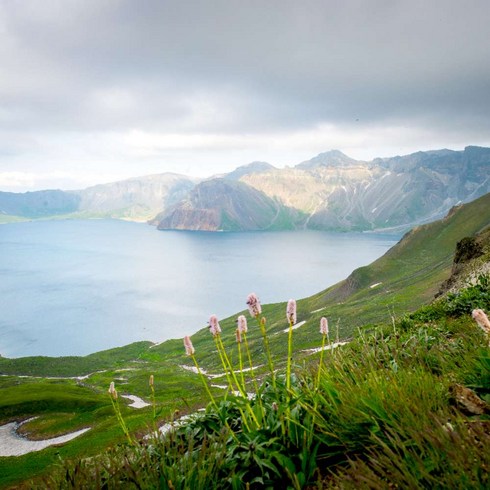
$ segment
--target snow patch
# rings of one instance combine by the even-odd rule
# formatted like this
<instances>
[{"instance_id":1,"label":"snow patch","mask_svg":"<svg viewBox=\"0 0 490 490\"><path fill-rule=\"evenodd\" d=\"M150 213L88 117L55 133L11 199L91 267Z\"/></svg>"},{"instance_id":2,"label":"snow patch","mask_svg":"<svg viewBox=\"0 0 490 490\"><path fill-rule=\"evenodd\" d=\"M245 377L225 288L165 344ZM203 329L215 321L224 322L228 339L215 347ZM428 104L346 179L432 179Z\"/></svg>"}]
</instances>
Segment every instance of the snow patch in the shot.
<instances>
[{"instance_id":1,"label":"snow patch","mask_svg":"<svg viewBox=\"0 0 490 490\"><path fill-rule=\"evenodd\" d=\"M325 309L326 309L326 307L322 307L322 308L317 309L310 312L311 313L316 313Z\"/></svg>"},{"instance_id":2,"label":"snow patch","mask_svg":"<svg viewBox=\"0 0 490 490\"><path fill-rule=\"evenodd\" d=\"M132 401L133 402L127 406L134 408L139 409L140 409L151 405L142 399L141 398L134 395L120 395L124 398L128 399Z\"/></svg>"},{"instance_id":3,"label":"snow patch","mask_svg":"<svg viewBox=\"0 0 490 490\"><path fill-rule=\"evenodd\" d=\"M17 431L21 425L33 419L32 418L21 422L12 422L2 426L0 426L0 457L21 456L33 452L42 450L50 446L65 443L83 434L92 428L86 428L61 436L49 439L32 441L23 436L19 435Z\"/></svg>"},{"instance_id":4,"label":"snow patch","mask_svg":"<svg viewBox=\"0 0 490 490\"><path fill-rule=\"evenodd\" d=\"M347 341L344 342L338 342L328 345L326 345L323 349L324 350L328 350L336 348L350 343ZM301 351L307 353L310 355L321 351L322 347L318 348L308 349Z\"/></svg>"},{"instance_id":5,"label":"snow patch","mask_svg":"<svg viewBox=\"0 0 490 490\"><path fill-rule=\"evenodd\" d=\"M205 370L201 368L200 369L201 373L211 379L219 378L225 376L225 373L211 374L210 374ZM190 371L196 374L199 374L198 368L194 366L180 365L181 368L185 370ZM247 367L249 368L243 368L241 371L239 370L232 371L236 374L238 374L241 372L247 372L252 370L253 369L257 369L263 365L257 365L259 366Z\"/></svg>"},{"instance_id":6,"label":"snow patch","mask_svg":"<svg viewBox=\"0 0 490 490\"><path fill-rule=\"evenodd\" d=\"M298 323L294 325L293 325L292 329L294 330L299 328L305 324L306 322L307 321L303 321ZM285 333L289 332L289 327L285 329L282 331Z\"/></svg>"}]
</instances>

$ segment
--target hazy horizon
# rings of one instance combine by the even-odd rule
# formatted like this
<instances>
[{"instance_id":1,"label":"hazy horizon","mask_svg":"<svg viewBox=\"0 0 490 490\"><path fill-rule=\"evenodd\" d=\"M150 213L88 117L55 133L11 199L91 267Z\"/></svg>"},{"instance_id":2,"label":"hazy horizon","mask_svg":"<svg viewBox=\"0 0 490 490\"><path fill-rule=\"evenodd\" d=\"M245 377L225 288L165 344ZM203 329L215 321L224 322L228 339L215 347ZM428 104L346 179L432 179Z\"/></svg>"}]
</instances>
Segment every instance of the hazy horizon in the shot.
<instances>
[{"instance_id":1,"label":"hazy horizon","mask_svg":"<svg viewBox=\"0 0 490 490\"><path fill-rule=\"evenodd\" d=\"M331 149L312 156L306 160L289 165L283 166L276 166L270 162L266 162L263 160L256 160L252 162L249 162L221 173L209 174L202 173L197 175L183 174L179 174L178 172L168 171L159 172L151 174L142 174L122 179L107 181L99 181L89 185L84 188L93 186L109 184L121 181L149 177L153 175L159 175L169 173L186 176L186 177L205 180L211 178L217 178L241 167L250 164L259 162L268 163L279 169L287 167L291 168L299 164L309 160L323 153L327 153L330 151L342 151L337 149ZM83 188L72 187L66 187L64 188L48 188L30 189L10 191L4 191L0 187L0 192L13 192L20 193L44 190L62 190L71 191L80 190ZM352 158L357 161L369 163L370 162L377 158L390 158L407 156L411 154L375 156L371 159L358 159L342 152L348 157ZM476 145L466 145L465 147L460 149L446 148L435 148L417 151L429 152L441 150L458 151L462 151L467 147Z\"/></svg>"}]
</instances>

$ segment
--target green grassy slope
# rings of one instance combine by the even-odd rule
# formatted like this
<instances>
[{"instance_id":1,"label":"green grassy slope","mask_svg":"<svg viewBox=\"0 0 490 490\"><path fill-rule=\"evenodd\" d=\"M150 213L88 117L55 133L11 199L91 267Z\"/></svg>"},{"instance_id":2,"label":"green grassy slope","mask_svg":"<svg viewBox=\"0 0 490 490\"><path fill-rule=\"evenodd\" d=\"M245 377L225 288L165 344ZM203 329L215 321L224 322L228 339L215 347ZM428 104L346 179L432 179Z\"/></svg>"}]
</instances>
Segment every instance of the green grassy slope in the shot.
<instances>
[{"instance_id":1,"label":"green grassy slope","mask_svg":"<svg viewBox=\"0 0 490 490\"><path fill-rule=\"evenodd\" d=\"M54 448L17 458L0 458L0 486L40 473L55 461L57 451L67 457L95 454L109 444L123 438L114 417L108 417L111 412L106 389L114 379L121 394L135 394L150 402L148 375L154 373L156 398L160 418L169 417L174 410L191 411L204 403L206 395L197 375L183 369L182 365L192 366L192 361L185 356L181 338L153 346L147 341L82 357L51 358L39 357L12 359L0 358L0 423L40 414L35 432L55 436L67 430L75 430L89 423L93 427L91 431L59 449ZM386 254L371 265L355 270L348 279L311 297L298 301L298 322L305 322L294 334L295 361L300 364L310 358L301 350L319 346L320 338L318 328L320 316L328 316L334 337L338 334L340 338L350 338L358 327L374 323L391 323L391 315L399 317L429 302L443 280L449 278L456 242L483 229L490 224L490 194L455 210L443 220L416 228ZM275 357L276 367L283 367L287 352L285 303L263 305L271 348ZM200 365L212 373L222 372L213 339L206 329L200 329L192 338ZM128 402L120 399L121 407L132 429L141 431L151 419L152 407L137 411L126 406ZM234 337L236 315L221 322L223 340L235 366L237 366L237 351ZM262 337L254 319L249 321L249 341L254 361L258 364L264 361ZM66 379L38 379L31 376L58 376ZM212 384L227 384L223 378L216 378ZM216 387L211 390L219 397L224 392ZM91 374L87 379L68 379ZM260 375L266 369L261 367L256 371ZM204 322L209 312L203 312Z\"/></svg>"},{"instance_id":2,"label":"green grassy slope","mask_svg":"<svg viewBox=\"0 0 490 490\"><path fill-rule=\"evenodd\" d=\"M433 298L443 280L449 277L456 245L463 237L474 235L490 225L490 193L471 203L454 209L447 217L433 223L417 227L405 235L403 239L383 256L368 266L357 269L344 281L305 300L305 304L312 308L326 306L322 314L330 317L335 321L340 320L342 334L349 334L357 326L371 322L387 321L391 315L398 315L415 309Z\"/></svg>"},{"instance_id":3,"label":"green grassy slope","mask_svg":"<svg viewBox=\"0 0 490 490\"><path fill-rule=\"evenodd\" d=\"M367 488L375 490L387 488L454 488L477 489L488 488L490 483L490 454L487 450L490 440L490 337L478 327L469 314L476 305L490 311L490 282L488 278L460 292L458 302L463 308L454 312L455 299L449 296L390 325L363 331L346 346L324 353L322 361L313 355L305 366L299 365L296 352L290 389L284 382L284 372L270 378L258 389L256 398L234 397L208 405L207 410L165 437L152 440L149 444L120 445L89 460L66 461L60 470L41 481L26 483L25 488L137 488L201 489L322 488Z\"/></svg>"},{"instance_id":4,"label":"green grassy slope","mask_svg":"<svg viewBox=\"0 0 490 490\"><path fill-rule=\"evenodd\" d=\"M146 352L152 343L146 341L138 342L122 347L107 350L84 356L72 356L60 357L36 356L11 359L0 357L0 374L6 375L11 374L17 374L31 376L62 376L66 377L73 376L84 376L91 373L109 368L115 369L139 358L142 353Z\"/></svg>"}]
</instances>

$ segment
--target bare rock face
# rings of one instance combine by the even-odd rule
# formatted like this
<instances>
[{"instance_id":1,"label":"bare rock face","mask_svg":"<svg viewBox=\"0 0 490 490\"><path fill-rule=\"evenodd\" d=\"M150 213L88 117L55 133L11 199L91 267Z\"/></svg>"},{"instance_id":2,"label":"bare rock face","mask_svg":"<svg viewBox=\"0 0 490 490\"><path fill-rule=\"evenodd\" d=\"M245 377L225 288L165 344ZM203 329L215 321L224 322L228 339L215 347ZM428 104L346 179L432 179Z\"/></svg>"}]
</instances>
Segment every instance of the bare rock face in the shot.
<instances>
[{"instance_id":1,"label":"bare rock face","mask_svg":"<svg viewBox=\"0 0 490 490\"><path fill-rule=\"evenodd\" d=\"M416 153L401 157L377 159L370 162L356 161L337 151L324 153L291 169L262 171L260 175L252 173L240 177L242 181L287 205L307 213L306 227L316 229L369 230L388 228L408 228L416 224L427 222L443 217L451 207L461 202L468 202L490 192L490 148L467 147L464 151L442 150Z\"/></svg>"},{"instance_id":2,"label":"bare rock face","mask_svg":"<svg viewBox=\"0 0 490 490\"><path fill-rule=\"evenodd\" d=\"M221 221L218 209L193 209L189 202L177 207L165 216L158 224L158 229L190 230L199 231L216 231L220 230Z\"/></svg>"},{"instance_id":3,"label":"bare rock face","mask_svg":"<svg viewBox=\"0 0 490 490\"><path fill-rule=\"evenodd\" d=\"M490 191L490 148L468 147L463 151L439 150L365 161L355 160L336 150L323 153L292 168L278 169L265 162L256 162L240 167L224 176L203 181L172 173L153 175L100 185L77 191L43 191L20 194L0 192L0 215L35 218L69 214L73 217L105 217L140 220L147 220L163 229L218 230L256 230L305 228L325 230L359 231L376 230L406 230L416 225L442 218L453 206L474 200Z\"/></svg>"},{"instance_id":4,"label":"bare rock face","mask_svg":"<svg viewBox=\"0 0 490 490\"><path fill-rule=\"evenodd\" d=\"M442 283L436 297L451 293L455 293L469 284L475 284L480 276L490 273L490 226L474 236L465 237L457 243L450 277Z\"/></svg>"},{"instance_id":5,"label":"bare rock face","mask_svg":"<svg viewBox=\"0 0 490 490\"><path fill-rule=\"evenodd\" d=\"M204 230L211 231L235 231L276 229L280 227L286 228L294 226L294 217L296 213L290 212L286 207L270 198L263 193L243 183L220 178L203 182L194 188L186 199L158 217L158 229Z\"/></svg>"}]
</instances>

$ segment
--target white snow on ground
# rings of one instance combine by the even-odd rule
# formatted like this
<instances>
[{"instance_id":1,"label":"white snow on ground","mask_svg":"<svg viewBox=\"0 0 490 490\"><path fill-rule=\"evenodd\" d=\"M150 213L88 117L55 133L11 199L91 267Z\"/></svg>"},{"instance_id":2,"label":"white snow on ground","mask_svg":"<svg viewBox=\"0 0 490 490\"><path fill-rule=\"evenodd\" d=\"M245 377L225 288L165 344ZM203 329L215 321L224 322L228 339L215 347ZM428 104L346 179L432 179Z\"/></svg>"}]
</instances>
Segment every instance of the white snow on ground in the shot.
<instances>
[{"instance_id":1,"label":"white snow on ground","mask_svg":"<svg viewBox=\"0 0 490 490\"><path fill-rule=\"evenodd\" d=\"M214 387L222 389L227 389L230 388L226 385L222 385L212 384L211 387ZM254 394L256 393L247 392L247 398L250 400L254 399L256 395ZM238 397L242 395L241 394L239 391L234 390L232 393L236 396Z\"/></svg>"},{"instance_id":2,"label":"white snow on ground","mask_svg":"<svg viewBox=\"0 0 490 490\"><path fill-rule=\"evenodd\" d=\"M93 375L96 374L107 372L107 370L102 370L94 372L93 372L83 376L79 376L73 379L83 380L87 379Z\"/></svg>"},{"instance_id":3,"label":"white snow on ground","mask_svg":"<svg viewBox=\"0 0 490 490\"><path fill-rule=\"evenodd\" d=\"M19 378L38 379L62 380L70 379L75 380L85 380L94 375L95 374L107 372L107 370L100 370L102 371L97 371L81 376L38 376L26 375L4 374L0 375L2 377L15 377Z\"/></svg>"},{"instance_id":4,"label":"white snow on ground","mask_svg":"<svg viewBox=\"0 0 490 490\"><path fill-rule=\"evenodd\" d=\"M128 399L132 401L133 402L127 406L138 409L143 408L147 406L150 406L150 404L146 402L142 399L134 395L120 395L124 398Z\"/></svg>"},{"instance_id":5,"label":"white snow on ground","mask_svg":"<svg viewBox=\"0 0 490 490\"><path fill-rule=\"evenodd\" d=\"M188 420L193 417L193 413L189 415L185 415L183 416L179 419L173 422L167 423L163 425L158 429L161 434L165 434L174 428L178 427L182 425Z\"/></svg>"},{"instance_id":6,"label":"white snow on ground","mask_svg":"<svg viewBox=\"0 0 490 490\"><path fill-rule=\"evenodd\" d=\"M211 374L210 374L206 371L204 369L200 368L201 373L210 379L219 378L225 376L225 373ZM180 365L181 368L185 370L190 371L196 374L199 374L198 371L197 367L193 366L184 365ZM248 367L249 368L243 368L242 372L247 372L251 370L252 369L257 369L263 365L259 365L257 366L253 366L252 368ZM242 371L238 370L233 371L235 374L239 374Z\"/></svg>"},{"instance_id":7,"label":"white snow on ground","mask_svg":"<svg viewBox=\"0 0 490 490\"><path fill-rule=\"evenodd\" d=\"M43 440L32 441L18 434L17 429L31 418L20 423L16 422L12 422L2 426L0 426L0 457L19 456L44 449L49 446L65 443L77 437L90 430L90 428L86 428L61 436L49 439Z\"/></svg>"},{"instance_id":8,"label":"white snow on ground","mask_svg":"<svg viewBox=\"0 0 490 490\"><path fill-rule=\"evenodd\" d=\"M380 282L379 282L374 284L373 284L369 286L370 288L371 289L376 287L384 283Z\"/></svg>"},{"instance_id":9,"label":"white snow on ground","mask_svg":"<svg viewBox=\"0 0 490 490\"><path fill-rule=\"evenodd\" d=\"M307 321L303 321L298 323L294 325L293 325L292 329L294 330L299 328L305 324L306 322ZM289 327L285 329L282 331L285 333L289 332Z\"/></svg>"},{"instance_id":10,"label":"white snow on ground","mask_svg":"<svg viewBox=\"0 0 490 490\"><path fill-rule=\"evenodd\" d=\"M325 307L324 307L311 311L311 313L316 313L325 309L327 308Z\"/></svg>"},{"instance_id":11,"label":"white snow on ground","mask_svg":"<svg viewBox=\"0 0 490 490\"><path fill-rule=\"evenodd\" d=\"M163 425L158 429L158 432L154 432L145 436L144 439L147 440L160 434L165 434L174 428L184 425L190 419L194 419L200 416L200 412L204 412L206 409L199 409L198 411L181 417L178 419Z\"/></svg>"},{"instance_id":12,"label":"white snow on ground","mask_svg":"<svg viewBox=\"0 0 490 490\"><path fill-rule=\"evenodd\" d=\"M185 370L190 371L196 374L199 374L199 371L197 367L196 366L180 365L181 368ZM207 372L203 369L201 368L200 370L202 374L207 375Z\"/></svg>"},{"instance_id":13,"label":"white snow on ground","mask_svg":"<svg viewBox=\"0 0 490 490\"><path fill-rule=\"evenodd\" d=\"M223 373L215 374L206 374L209 379L213 379L222 377L226 375L224 372ZM252 370L253 369L255 370L262 366L263 365L260 365L256 366L251 367L253 368L247 367L249 368L244 368L243 367L242 372L247 372ZM241 371L239 370L235 370L233 371L235 374L239 374Z\"/></svg>"},{"instance_id":14,"label":"white snow on ground","mask_svg":"<svg viewBox=\"0 0 490 490\"><path fill-rule=\"evenodd\" d=\"M340 346L348 344L350 342L338 342L328 345L326 345L323 350L328 350L336 348ZM313 354L321 351L322 349L322 347L318 347L320 348L307 349L302 351L302 352L306 352L310 354Z\"/></svg>"}]
</instances>

